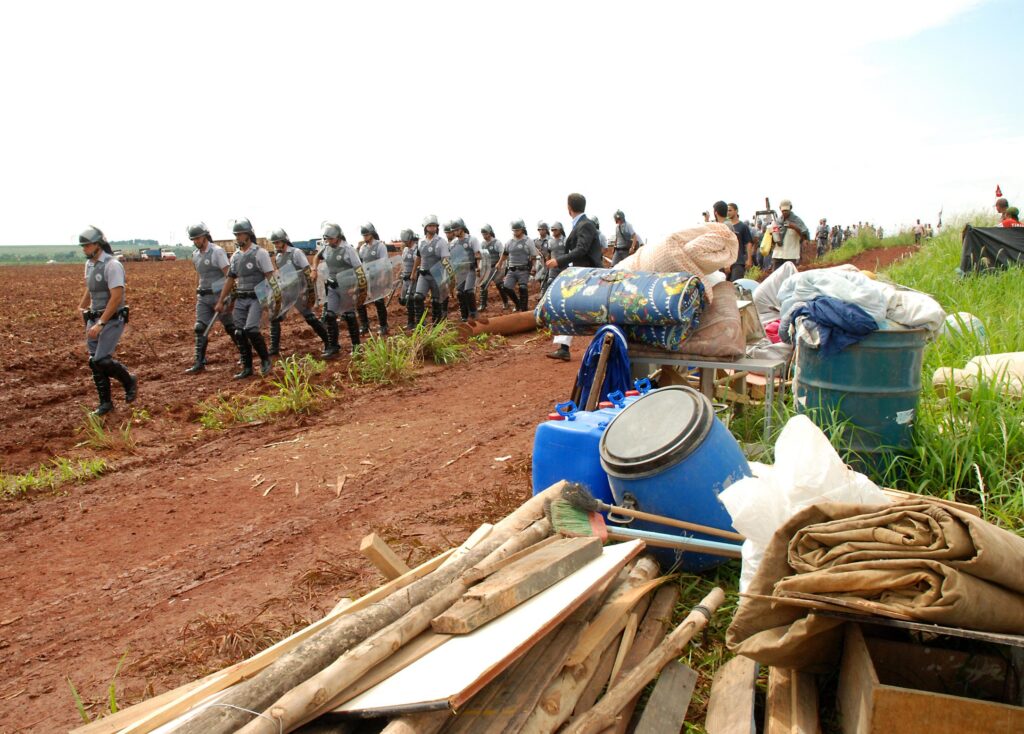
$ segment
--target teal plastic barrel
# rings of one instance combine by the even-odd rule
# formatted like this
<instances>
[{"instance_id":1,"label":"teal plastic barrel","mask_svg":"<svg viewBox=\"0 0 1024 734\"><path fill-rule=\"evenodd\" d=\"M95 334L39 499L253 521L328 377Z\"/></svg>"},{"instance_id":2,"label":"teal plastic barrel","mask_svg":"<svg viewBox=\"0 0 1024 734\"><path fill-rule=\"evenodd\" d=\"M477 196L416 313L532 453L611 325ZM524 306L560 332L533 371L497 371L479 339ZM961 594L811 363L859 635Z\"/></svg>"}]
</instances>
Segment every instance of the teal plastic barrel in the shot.
<instances>
[{"instance_id":1,"label":"teal plastic barrel","mask_svg":"<svg viewBox=\"0 0 1024 734\"><path fill-rule=\"evenodd\" d=\"M912 448L912 428L921 390L923 354L927 333L924 329L887 329L880 330L833 356L823 357L818 349L801 340L797 348L794 395L797 412L806 413L824 429L835 420L848 422L844 434L844 443L854 455L847 459L862 469L884 469L895 452Z\"/></svg>"}]
</instances>

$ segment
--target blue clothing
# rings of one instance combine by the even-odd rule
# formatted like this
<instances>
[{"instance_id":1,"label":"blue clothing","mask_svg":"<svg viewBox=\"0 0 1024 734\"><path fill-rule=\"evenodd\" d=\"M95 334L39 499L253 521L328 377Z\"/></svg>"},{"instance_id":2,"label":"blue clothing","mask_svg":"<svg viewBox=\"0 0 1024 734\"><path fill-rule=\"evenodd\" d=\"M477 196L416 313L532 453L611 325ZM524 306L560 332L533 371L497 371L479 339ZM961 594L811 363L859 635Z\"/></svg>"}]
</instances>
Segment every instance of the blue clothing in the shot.
<instances>
[{"instance_id":1,"label":"blue clothing","mask_svg":"<svg viewBox=\"0 0 1024 734\"><path fill-rule=\"evenodd\" d=\"M606 366L605 378L600 389L599 401L606 400L609 393L619 390L623 392L632 389L630 360L628 354L628 342L621 329L613 325L605 325L597 331L582 359L577 379L578 383L581 387L580 406L586 405L597 366L605 333L611 333L615 336Z\"/></svg>"},{"instance_id":2,"label":"blue clothing","mask_svg":"<svg viewBox=\"0 0 1024 734\"><path fill-rule=\"evenodd\" d=\"M804 316L817 324L820 337L820 349L822 356L828 357L837 354L848 346L859 342L878 328L876 321L860 306L827 296L820 296L809 301L798 305L792 310L789 319L794 323L799 316Z\"/></svg>"}]
</instances>

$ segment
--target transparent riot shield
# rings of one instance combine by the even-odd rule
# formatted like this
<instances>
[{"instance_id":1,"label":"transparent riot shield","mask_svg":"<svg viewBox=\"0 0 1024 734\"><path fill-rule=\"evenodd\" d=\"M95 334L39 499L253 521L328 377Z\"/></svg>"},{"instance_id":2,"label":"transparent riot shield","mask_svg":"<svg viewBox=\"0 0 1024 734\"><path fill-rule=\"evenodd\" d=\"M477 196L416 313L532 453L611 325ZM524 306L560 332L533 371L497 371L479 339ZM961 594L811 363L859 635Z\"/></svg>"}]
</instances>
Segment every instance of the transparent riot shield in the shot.
<instances>
[{"instance_id":1,"label":"transparent riot shield","mask_svg":"<svg viewBox=\"0 0 1024 734\"><path fill-rule=\"evenodd\" d=\"M463 283L466 279L470 271L475 265L473 252L469 250L467 246L456 249L452 254L450 258L451 269L454 273L454 279L456 283Z\"/></svg>"},{"instance_id":2,"label":"transparent riot shield","mask_svg":"<svg viewBox=\"0 0 1024 734\"><path fill-rule=\"evenodd\" d=\"M364 261L362 265L366 276L366 302L370 303L387 297L392 291L395 281L394 267L390 258L382 258L376 260Z\"/></svg>"},{"instance_id":3,"label":"transparent riot shield","mask_svg":"<svg viewBox=\"0 0 1024 734\"><path fill-rule=\"evenodd\" d=\"M296 304L300 296L304 294L304 281L291 263L287 263L275 276L258 284L254 290L259 301L263 307L264 313L271 321L282 318L286 315L288 310Z\"/></svg>"},{"instance_id":4,"label":"transparent riot shield","mask_svg":"<svg viewBox=\"0 0 1024 734\"><path fill-rule=\"evenodd\" d=\"M333 283L329 281L327 287L327 302L330 307L336 302L338 306L336 312L340 314L354 311L359 303L360 289L360 281L365 282L365 276L361 267L357 269L346 269L339 272Z\"/></svg>"},{"instance_id":5,"label":"transparent riot shield","mask_svg":"<svg viewBox=\"0 0 1024 734\"><path fill-rule=\"evenodd\" d=\"M456 281L455 271L450 259L447 258L433 265L429 270L430 274L433 278L442 292L454 288Z\"/></svg>"}]
</instances>

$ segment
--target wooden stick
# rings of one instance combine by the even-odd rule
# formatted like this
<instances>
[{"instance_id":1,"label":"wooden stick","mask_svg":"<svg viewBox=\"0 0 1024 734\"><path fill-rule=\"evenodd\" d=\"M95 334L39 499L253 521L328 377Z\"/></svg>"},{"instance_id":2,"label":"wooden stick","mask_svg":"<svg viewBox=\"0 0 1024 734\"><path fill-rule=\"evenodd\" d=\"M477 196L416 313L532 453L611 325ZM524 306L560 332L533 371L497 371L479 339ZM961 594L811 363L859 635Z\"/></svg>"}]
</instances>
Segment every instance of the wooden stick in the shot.
<instances>
[{"instance_id":1,"label":"wooden stick","mask_svg":"<svg viewBox=\"0 0 1024 734\"><path fill-rule=\"evenodd\" d=\"M347 479L348 474L338 475L336 486L336 497L340 497L342 490Z\"/></svg>"},{"instance_id":2,"label":"wooden stick","mask_svg":"<svg viewBox=\"0 0 1024 734\"><path fill-rule=\"evenodd\" d=\"M625 657L628 653L633 643L638 628L640 612L636 610L630 614L623 632L622 638L609 679L612 680L616 678L621 670Z\"/></svg>"},{"instance_id":3,"label":"wooden stick","mask_svg":"<svg viewBox=\"0 0 1024 734\"><path fill-rule=\"evenodd\" d=\"M693 637L705 627L710 617L724 601L724 591L716 586L664 641L634 669L605 695L592 709L571 721L563 734L596 734L613 723L618 712L651 681L666 664L679 656Z\"/></svg>"},{"instance_id":4,"label":"wooden stick","mask_svg":"<svg viewBox=\"0 0 1024 734\"><path fill-rule=\"evenodd\" d=\"M374 533L370 533L361 540L359 551L372 562L388 580L398 578L409 571L408 567L394 552L387 543Z\"/></svg>"},{"instance_id":5,"label":"wooden stick","mask_svg":"<svg viewBox=\"0 0 1024 734\"><path fill-rule=\"evenodd\" d=\"M380 734L437 734L446 723L453 718L449 711L441 711L409 715L393 720L382 730Z\"/></svg>"},{"instance_id":6,"label":"wooden stick","mask_svg":"<svg viewBox=\"0 0 1024 734\"><path fill-rule=\"evenodd\" d=\"M598 500L600 510L611 514L622 515L659 524L716 536L740 542L746 540L743 535L735 532L712 527L664 516L604 503ZM614 526L609 524L609 531L614 530Z\"/></svg>"},{"instance_id":7,"label":"wooden stick","mask_svg":"<svg viewBox=\"0 0 1024 734\"><path fill-rule=\"evenodd\" d=\"M605 333L603 339L598 361L588 396L585 409L587 411L594 411L600 398L600 390L604 383L605 375L614 337L611 333Z\"/></svg>"}]
</instances>

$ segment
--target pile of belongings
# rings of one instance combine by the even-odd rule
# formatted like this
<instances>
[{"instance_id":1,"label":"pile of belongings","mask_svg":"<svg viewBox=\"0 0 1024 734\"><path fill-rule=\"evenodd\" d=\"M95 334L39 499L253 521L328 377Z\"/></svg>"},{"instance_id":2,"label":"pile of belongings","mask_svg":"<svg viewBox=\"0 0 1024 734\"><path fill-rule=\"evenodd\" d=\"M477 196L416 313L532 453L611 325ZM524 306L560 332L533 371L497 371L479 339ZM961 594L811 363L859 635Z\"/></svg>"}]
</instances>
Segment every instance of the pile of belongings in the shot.
<instances>
[{"instance_id":1,"label":"pile of belongings","mask_svg":"<svg viewBox=\"0 0 1024 734\"><path fill-rule=\"evenodd\" d=\"M1024 227L993 227L979 228L967 225L962 232L962 245L961 262L958 270L962 273L980 272L995 268L1005 268L1012 264L1020 264L1024 259Z\"/></svg>"},{"instance_id":2,"label":"pile of belongings","mask_svg":"<svg viewBox=\"0 0 1024 734\"><path fill-rule=\"evenodd\" d=\"M1024 352L1015 352L976 356L968 361L963 369L946 367L938 368L933 375L932 383L939 395L957 393L962 399L969 399L982 383L986 383L1002 395L1019 399L1024 396Z\"/></svg>"},{"instance_id":3,"label":"pile of belongings","mask_svg":"<svg viewBox=\"0 0 1024 734\"><path fill-rule=\"evenodd\" d=\"M750 348L747 356L767 358L791 358L793 346L798 340L821 350L823 356L831 356L880 329L926 329L933 334L943 327L945 312L934 299L925 294L878 281L851 265L798 272L792 263L786 263L767 278L754 292L753 299L767 337Z\"/></svg>"},{"instance_id":4,"label":"pile of belongings","mask_svg":"<svg viewBox=\"0 0 1024 734\"><path fill-rule=\"evenodd\" d=\"M775 466L751 465L754 476L731 485L720 496L732 516L736 529L745 535L740 605L726 636L730 649L767 665L800 669L836 663L841 646L843 619L820 614L817 610L850 612L1000 633L1024 634L1024 539L981 519L972 506L880 489L864 476L845 467L823 433L803 415L792 418L777 441Z\"/></svg>"}]
</instances>

